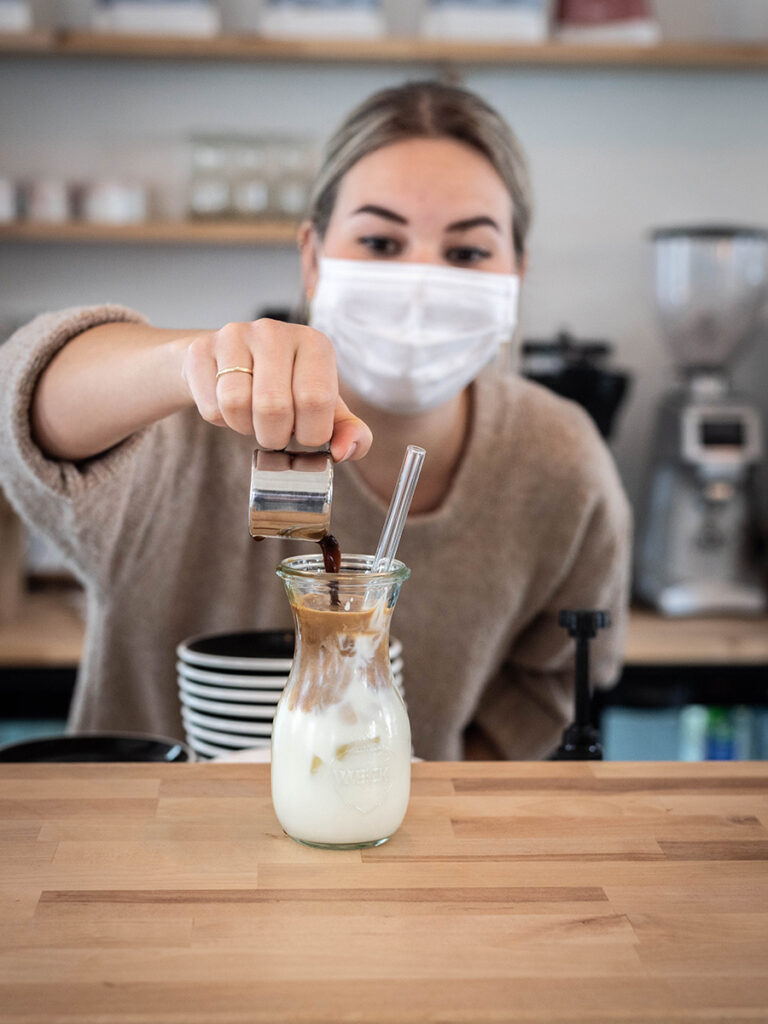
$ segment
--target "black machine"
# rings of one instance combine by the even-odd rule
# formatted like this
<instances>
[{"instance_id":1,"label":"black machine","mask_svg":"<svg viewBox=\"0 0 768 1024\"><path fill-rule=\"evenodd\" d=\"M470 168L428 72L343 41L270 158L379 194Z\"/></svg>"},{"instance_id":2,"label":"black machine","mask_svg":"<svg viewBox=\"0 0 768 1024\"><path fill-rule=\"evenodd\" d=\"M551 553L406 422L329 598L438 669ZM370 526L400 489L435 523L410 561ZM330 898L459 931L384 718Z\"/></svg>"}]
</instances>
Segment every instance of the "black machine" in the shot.
<instances>
[{"instance_id":1,"label":"black machine","mask_svg":"<svg viewBox=\"0 0 768 1024\"><path fill-rule=\"evenodd\" d=\"M521 372L527 377L549 388L557 394L581 404L590 414L604 438L610 437L618 409L627 395L630 381L629 375L609 366L613 348L608 342L599 340L578 341L568 332L562 331L553 339L531 339L523 342Z\"/></svg>"}]
</instances>

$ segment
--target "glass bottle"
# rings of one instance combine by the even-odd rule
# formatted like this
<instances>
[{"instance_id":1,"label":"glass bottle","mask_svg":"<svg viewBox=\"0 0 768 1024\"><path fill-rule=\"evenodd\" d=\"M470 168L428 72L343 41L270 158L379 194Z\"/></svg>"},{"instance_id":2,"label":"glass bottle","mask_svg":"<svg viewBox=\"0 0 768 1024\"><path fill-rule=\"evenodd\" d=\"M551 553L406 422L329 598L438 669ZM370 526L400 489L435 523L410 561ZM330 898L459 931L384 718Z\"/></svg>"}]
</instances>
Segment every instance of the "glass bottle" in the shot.
<instances>
[{"instance_id":1,"label":"glass bottle","mask_svg":"<svg viewBox=\"0 0 768 1024\"><path fill-rule=\"evenodd\" d=\"M193 218L208 218L229 217L232 212L231 179L231 140L223 137L207 136L194 136L191 141L191 165L187 199L188 215Z\"/></svg>"},{"instance_id":2,"label":"glass bottle","mask_svg":"<svg viewBox=\"0 0 768 1024\"><path fill-rule=\"evenodd\" d=\"M265 216L268 209L269 201L268 146L263 138L240 138L233 147L232 204L235 216L246 218L257 218Z\"/></svg>"},{"instance_id":3,"label":"glass bottle","mask_svg":"<svg viewBox=\"0 0 768 1024\"><path fill-rule=\"evenodd\" d=\"M283 560L277 571L286 586L296 628L296 645L291 671L273 720L271 770L273 804L279 821L286 833L299 842L325 848L353 849L381 845L397 830L405 816L410 792L411 735L407 711L392 678L389 653L389 631L392 612L401 587L411 571L397 560L390 572L370 572L373 556L344 555L339 574L325 573L322 555L300 555Z\"/></svg>"}]
</instances>

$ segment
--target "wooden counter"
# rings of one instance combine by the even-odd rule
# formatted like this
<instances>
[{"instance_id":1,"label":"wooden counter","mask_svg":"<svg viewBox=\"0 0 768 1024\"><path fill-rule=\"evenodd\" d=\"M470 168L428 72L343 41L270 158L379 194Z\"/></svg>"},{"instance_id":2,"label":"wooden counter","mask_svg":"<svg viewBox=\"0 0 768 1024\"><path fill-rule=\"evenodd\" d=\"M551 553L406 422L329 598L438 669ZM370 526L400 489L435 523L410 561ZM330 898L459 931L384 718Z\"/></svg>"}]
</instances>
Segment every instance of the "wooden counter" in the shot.
<instances>
[{"instance_id":1,"label":"wooden counter","mask_svg":"<svg viewBox=\"0 0 768 1024\"><path fill-rule=\"evenodd\" d=\"M768 665L768 615L751 618L716 618L668 619L648 610L633 608L630 615L625 660L627 665L692 664L751 664ZM51 590L28 595L16 620L0 624L0 668L12 666L75 666L79 661L83 638L83 622L70 593L65 590Z\"/></svg>"},{"instance_id":2,"label":"wooden counter","mask_svg":"<svg viewBox=\"0 0 768 1024\"><path fill-rule=\"evenodd\" d=\"M83 616L73 598L80 595L78 591L55 588L26 595L17 615L13 619L0 623L0 667L74 667L80 662L84 633Z\"/></svg>"},{"instance_id":3,"label":"wooden counter","mask_svg":"<svg viewBox=\"0 0 768 1024\"><path fill-rule=\"evenodd\" d=\"M625 658L626 665L697 665L716 664L739 665L768 665L768 616L734 617L668 618L647 609L633 608L630 613Z\"/></svg>"},{"instance_id":4,"label":"wooden counter","mask_svg":"<svg viewBox=\"0 0 768 1024\"><path fill-rule=\"evenodd\" d=\"M267 765L0 765L0 1016L5 1024L250 1024L254 1022L536 1022L552 1024L768 1021L768 764L475 763L414 765L412 800L404 826L387 845L369 851L329 852L301 847L283 836L272 811Z\"/></svg>"}]
</instances>

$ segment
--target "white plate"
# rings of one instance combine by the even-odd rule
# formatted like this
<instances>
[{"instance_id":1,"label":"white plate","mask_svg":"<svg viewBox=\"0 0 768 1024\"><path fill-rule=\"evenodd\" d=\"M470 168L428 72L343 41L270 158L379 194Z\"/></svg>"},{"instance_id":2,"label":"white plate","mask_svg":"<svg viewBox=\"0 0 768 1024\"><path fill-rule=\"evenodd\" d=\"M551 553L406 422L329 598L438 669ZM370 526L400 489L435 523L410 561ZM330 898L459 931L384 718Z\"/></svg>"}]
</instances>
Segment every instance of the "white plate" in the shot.
<instances>
[{"instance_id":1,"label":"white plate","mask_svg":"<svg viewBox=\"0 0 768 1024\"><path fill-rule=\"evenodd\" d=\"M270 747L256 749L252 748L245 750L231 752L225 755L221 755L215 759L218 762L234 762L257 763L269 763L271 759L271 751Z\"/></svg>"},{"instance_id":2,"label":"white plate","mask_svg":"<svg viewBox=\"0 0 768 1024\"><path fill-rule=\"evenodd\" d=\"M216 729L198 725L181 715L181 720L184 725L187 742L194 738L203 739L218 746L229 746L240 751L246 746L250 746L254 743L258 743L265 739L271 739L267 731L255 736L247 736L242 733L222 732Z\"/></svg>"},{"instance_id":3,"label":"white plate","mask_svg":"<svg viewBox=\"0 0 768 1024\"><path fill-rule=\"evenodd\" d=\"M254 691L231 689L220 687L211 687L192 682L180 676L177 680L182 691L196 696L240 703L259 705L268 708L274 709L282 693L282 690L271 691L261 690Z\"/></svg>"},{"instance_id":4,"label":"white plate","mask_svg":"<svg viewBox=\"0 0 768 1024\"><path fill-rule=\"evenodd\" d=\"M267 694L267 691L262 691L257 695L249 696L245 693L216 690L215 694L203 695L198 692L208 688L196 686L179 677L179 695L183 705L199 710L227 717L232 715L238 718L258 719L268 717L272 717L280 697L280 693ZM394 674L393 682L400 695L404 697L402 678ZM231 702L210 699L211 696L226 698L231 698Z\"/></svg>"},{"instance_id":5,"label":"white plate","mask_svg":"<svg viewBox=\"0 0 768 1024\"><path fill-rule=\"evenodd\" d=\"M262 729L271 728L269 721L246 721L213 716L200 713L187 707L182 707L182 714L183 720L199 726L224 732L231 732L239 735L254 736L259 736L263 735Z\"/></svg>"},{"instance_id":6,"label":"white plate","mask_svg":"<svg viewBox=\"0 0 768 1024\"><path fill-rule=\"evenodd\" d=\"M202 741L197 741L193 744L191 744L193 750L198 761L203 761L211 759L215 757L226 756L219 752L215 753L213 752L214 748L208 746ZM226 752L231 754L231 751Z\"/></svg>"},{"instance_id":7,"label":"white plate","mask_svg":"<svg viewBox=\"0 0 768 1024\"><path fill-rule=\"evenodd\" d=\"M241 688L245 691L249 690L262 692L268 698L272 698L275 693L280 693L288 679L279 677L237 676L221 673L209 673L180 663L176 665L179 679L200 684L214 688L223 687L231 689ZM402 695L403 689L403 683L402 674L404 665L403 658L392 661L391 666L394 682ZM217 689L217 695L221 695Z\"/></svg>"},{"instance_id":8,"label":"white plate","mask_svg":"<svg viewBox=\"0 0 768 1024\"><path fill-rule=\"evenodd\" d=\"M177 662L176 667L178 674L189 680L210 685L222 685L232 687L240 687L254 689L282 689L288 677L288 672L284 676L276 675L239 675L223 672L216 673L188 665L183 662Z\"/></svg>"},{"instance_id":9,"label":"white plate","mask_svg":"<svg viewBox=\"0 0 768 1024\"><path fill-rule=\"evenodd\" d=\"M213 673L177 662L176 667L179 677L192 682L204 684L213 687L241 688L245 690L263 690L271 695L276 692L280 692L289 677L232 675L225 673ZM391 661L391 669L395 683L402 692L402 674L404 663L402 658L397 658Z\"/></svg>"},{"instance_id":10,"label":"white plate","mask_svg":"<svg viewBox=\"0 0 768 1024\"><path fill-rule=\"evenodd\" d=\"M231 736L225 741L214 740L207 736L201 735L207 730L200 730L196 727L194 727L197 731L194 733L185 725L187 732L186 738L188 743L192 745L202 742L215 745L227 750L238 749L243 749L243 745L238 742L233 742Z\"/></svg>"},{"instance_id":11,"label":"white plate","mask_svg":"<svg viewBox=\"0 0 768 1024\"><path fill-rule=\"evenodd\" d=\"M283 672L287 675L290 669L292 658L258 658L236 657L204 654L192 651L188 648L187 643L183 642L177 646L176 653L179 658L188 664L211 669L227 669L250 670L256 672Z\"/></svg>"},{"instance_id":12,"label":"white plate","mask_svg":"<svg viewBox=\"0 0 768 1024\"><path fill-rule=\"evenodd\" d=\"M211 730L192 723L184 718L184 725L189 743L195 738L237 749L250 748L254 743L254 736L243 736ZM268 726L259 736L265 739L271 739L271 731Z\"/></svg>"},{"instance_id":13,"label":"white plate","mask_svg":"<svg viewBox=\"0 0 768 1024\"><path fill-rule=\"evenodd\" d=\"M230 749L217 746L198 739L189 741L195 753L207 757L218 757L224 755L232 754L234 751Z\"/></svg>"},{"instance_id":14,"label":"white plate","mask_svg":"<svg viewBox=\"0 0 768 1024\"><path fill-rule=\"evenodd\" d=\"M265 714L260 714L257 706L249 706L242 704L225 703L209 700L180 691L181 703L185 706L198 710L228 717L247 719L252 721L265 718Z\"/></svg>"},{"instance_id":15,"label":"white plate","mask_svg":"<svg viewBox=\"0 0 768 1024\"><path fill-rule=\"evenodd\" d=\"M248 658L201 654L190 650L187 644L202 638L196 637L179 644L176 649L177 657L187 664L204 668L226 670L226 669L251 670L257 675L261 672L284 672L286 676L290 670L292 658ZM394 660L402 654L402 643L398 638L390 637L390 659Z\"/></svg>"},{"instance_id":16,"label":"white plate","mask_svg":"<svg viewBox=\"0 0 768 1024\"><path fill-rule=\"evenodd\" d=\"M214 698L272 703L279 699L284 687L270 688L238 682L248 677L236 677L218 676L219 682L199 679L196 675L190 676L185 666L177 663L179 684L193 694ZM403 663L401 658L391 664L393 682L402 691L403 682L402 677Z\"/></svg>"},{"instance_id":17,"label":"white plate","mask_svg":"<svg viewBox=\"0 0 768 1024\"><path fill-rule=\"evenodd\" d=\"M211 713L218 716L256 719L273 718L282 691L260 691L250 694L246 691L233 691L222 688L210 688L191 683L180 676L177 681L179 686L179 696L184 706ZM393 683L403 699L405 699L402 677L398 674L393 674Z\"/></svg>"}]
</instances>

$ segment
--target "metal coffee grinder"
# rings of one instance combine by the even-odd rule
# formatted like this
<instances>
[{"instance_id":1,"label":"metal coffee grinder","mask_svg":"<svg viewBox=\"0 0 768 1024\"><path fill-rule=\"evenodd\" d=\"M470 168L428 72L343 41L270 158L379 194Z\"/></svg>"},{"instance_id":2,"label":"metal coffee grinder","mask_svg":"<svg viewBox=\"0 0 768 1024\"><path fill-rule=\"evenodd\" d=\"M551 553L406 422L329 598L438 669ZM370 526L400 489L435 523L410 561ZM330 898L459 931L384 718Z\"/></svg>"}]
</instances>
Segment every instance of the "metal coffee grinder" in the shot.
<instances>
[{"instance_id":1,"label":"metal coffee grinder","mask_svg":"<svg viewBox=\"0 0 768 1024\"><path fill-rule=\"evenodd\" d=\"M661 229L654 233L655 285L659 319L680 378L678 386L666 393L660 403L645 495L647 505L639 526L635 582L638 596L667 615L726 614L758 614L766 609L765 573L760 547L754 473L763 455L761 416L748 398L733 391L728 372L738 354L755 341L768 323L768 232L746 229L703 227Z\"/></svg>"}]
</instances>

